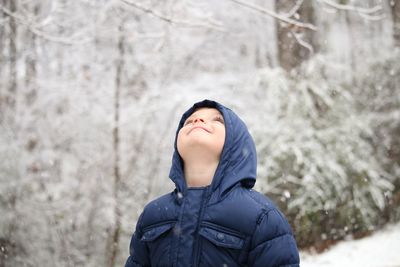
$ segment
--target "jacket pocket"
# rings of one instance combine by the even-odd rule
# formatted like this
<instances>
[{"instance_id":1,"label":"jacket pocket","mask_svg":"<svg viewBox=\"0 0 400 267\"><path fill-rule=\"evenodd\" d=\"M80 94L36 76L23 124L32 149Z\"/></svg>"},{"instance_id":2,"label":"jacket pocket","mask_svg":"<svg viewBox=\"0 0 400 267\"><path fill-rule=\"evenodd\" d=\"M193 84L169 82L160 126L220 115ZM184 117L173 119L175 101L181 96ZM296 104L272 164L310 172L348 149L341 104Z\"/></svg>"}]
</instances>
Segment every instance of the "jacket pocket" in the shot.
<instances>
[{"instance_id":1,"label":"jacket pocket","mask_svg":"<svg viewBox=\"0 0 400 267\"><path fill-rule=\"evenodd\" d=\"M147 248L148 248L150 264L152 266L172 266L171 261L171 257L170 252L173 233L173 228L176 222L167 222L169 223L164 223L147 227L143 231L141 242L145 243Z\"/></svg>"},{"instance_id":2,"label":"jacket pocket","mask_svg":"<svg viewBox=\"0 0 400 267\"><path fill-rule=\"evenodd\" d=\"M151 228L148 227L145 229L141 239L141 241L146 242L150 242L155 240L162 235L170 230L174 225L174 223L167 223L169 224L158 225L160 226L149 227Z\"/></svg>"},{"instance_id":3,"label":"jacket pocket","mask_svg":"<svg viewBox=\"0 0 400 267\"><path fill-rule=\"evenodd\" d=\"M225 231L218 230L214 228L207 227L203 227L202 229L201 227L199 234L205 238L209 241L217 246L232 249L240 249L243 247L244 243L244 239L241 237Z\"/></svg>"}]
</instances>

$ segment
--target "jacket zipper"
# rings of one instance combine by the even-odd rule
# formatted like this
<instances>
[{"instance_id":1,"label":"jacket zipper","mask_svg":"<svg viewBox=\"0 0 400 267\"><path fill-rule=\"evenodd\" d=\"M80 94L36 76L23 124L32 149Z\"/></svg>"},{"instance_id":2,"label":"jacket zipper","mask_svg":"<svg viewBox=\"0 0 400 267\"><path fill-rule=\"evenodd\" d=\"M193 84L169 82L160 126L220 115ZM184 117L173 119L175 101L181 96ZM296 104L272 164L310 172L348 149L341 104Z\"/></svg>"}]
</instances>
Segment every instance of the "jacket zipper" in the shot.
<instances>
[{"instance_id":1,"label":"jacket zipper","mask_svg":"<svg viewBox=\"0 0 400 267\"><path fill-rule=\"evenodd\" d=\"M203 194L200 211L199 213L199 217L196 228L196 239L194 245L194 253L192 266L195 267L199 264L198 263L200 252L201 247L199 243L199 233L200 227L204 212L204 208L207 201L208 191L210 188L211 187L207 187Z\"/></svg>"}]
</instances>

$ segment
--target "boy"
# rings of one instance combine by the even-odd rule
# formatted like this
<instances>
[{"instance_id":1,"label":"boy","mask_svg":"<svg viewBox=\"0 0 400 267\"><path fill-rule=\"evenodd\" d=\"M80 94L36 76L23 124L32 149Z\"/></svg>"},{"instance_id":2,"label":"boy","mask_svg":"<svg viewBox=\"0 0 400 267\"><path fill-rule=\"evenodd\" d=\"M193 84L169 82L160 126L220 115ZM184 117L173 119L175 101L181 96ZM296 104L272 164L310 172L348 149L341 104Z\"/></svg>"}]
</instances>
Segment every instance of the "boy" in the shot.
<instances>
[{"instance_id":1,"label":"boy","mask_svg":"<svg viewBox=\"0 0 400 267\"><path fill-rule=\"evenodd\" d=\"M242 120L229 109L214 101L205 100L195 104L183 115L179 124L175 140L175 149L169 176L175 184L176 188L172 193L163 196L149 203L139 218L130 246L130 255L124 267L143 266L174 266L178 267L199 266L225 266L292 267L299 266L298 250L289 225L283 215L271 201L259 193L251 189L255 184L256 176L256 152L254 142Z\"/></svg>"}]
</instances>

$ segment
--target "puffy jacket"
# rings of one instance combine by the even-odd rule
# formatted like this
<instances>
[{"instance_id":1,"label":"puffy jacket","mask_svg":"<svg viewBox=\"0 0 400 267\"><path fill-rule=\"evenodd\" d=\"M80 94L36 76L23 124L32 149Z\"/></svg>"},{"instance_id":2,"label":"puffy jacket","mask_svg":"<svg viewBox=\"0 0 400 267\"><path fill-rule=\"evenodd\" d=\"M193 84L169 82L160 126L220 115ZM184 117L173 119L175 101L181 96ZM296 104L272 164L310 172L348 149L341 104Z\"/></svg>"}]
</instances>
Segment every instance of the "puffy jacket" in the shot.
<instances>
[{"instance_id":1,"label":"puffy jacket","mask_svg":"<svg viewBox=\"0 0 400 267\"><path fill-rule=\"evenodd\" d=\"M226 132L225 142L218 167L210 186L199 188L188 188L184 178L182 161L177 151L177 141L175 137L175 148L169 177L175 183L176 189L172 192L161 197L147 204L139 218L130 245L130 255L124 267L143 266L172 266L176 267L203 266L227 266L292 267L299 266L299 257L297 247L288 222L280 211L269 199L252 189L256 180L256 152L254 142L242 120L231 110L214 101L204 100L193 105L181 118L177 132L178 133L184 122L198 107L212 107L218 109L224 117Z\"/></svg>"}]
</instances>

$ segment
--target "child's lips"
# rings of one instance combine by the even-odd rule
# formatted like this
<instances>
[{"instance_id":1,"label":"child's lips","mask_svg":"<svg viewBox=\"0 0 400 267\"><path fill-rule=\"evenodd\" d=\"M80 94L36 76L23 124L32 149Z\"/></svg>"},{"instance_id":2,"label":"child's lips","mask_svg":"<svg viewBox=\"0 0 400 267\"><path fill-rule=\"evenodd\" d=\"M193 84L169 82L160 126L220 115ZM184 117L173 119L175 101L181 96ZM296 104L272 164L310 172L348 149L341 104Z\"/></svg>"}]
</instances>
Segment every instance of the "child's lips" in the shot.
<instances>
[{"instance_id":1,"label":"child's lips","mask_svg":"<svg viewBox=\"0 0 400 267\"><path fill-rule=\"evenodd\" d=\"M206 128L202 126L193 126L188 133L188 134L194 130L197 129L201 129L209 133L211 133L209 132L211 131Z\"/></svg>"}]
</instances>

